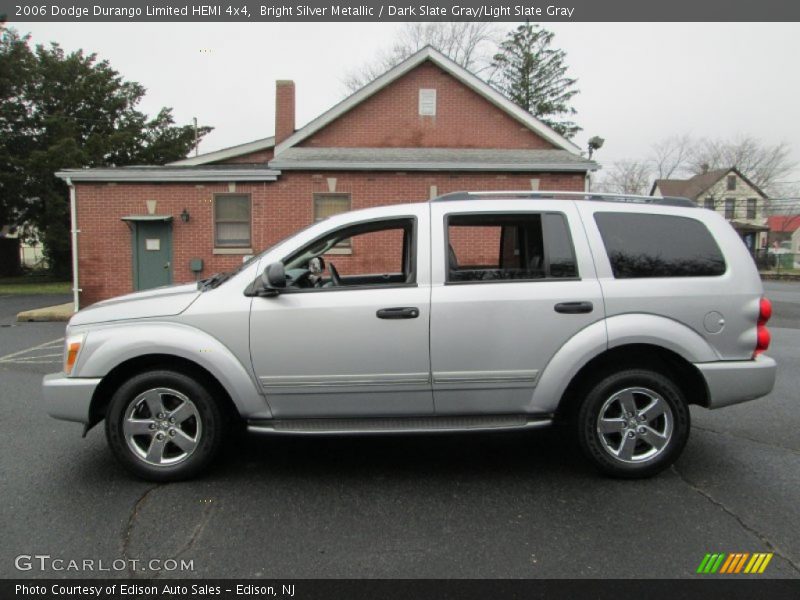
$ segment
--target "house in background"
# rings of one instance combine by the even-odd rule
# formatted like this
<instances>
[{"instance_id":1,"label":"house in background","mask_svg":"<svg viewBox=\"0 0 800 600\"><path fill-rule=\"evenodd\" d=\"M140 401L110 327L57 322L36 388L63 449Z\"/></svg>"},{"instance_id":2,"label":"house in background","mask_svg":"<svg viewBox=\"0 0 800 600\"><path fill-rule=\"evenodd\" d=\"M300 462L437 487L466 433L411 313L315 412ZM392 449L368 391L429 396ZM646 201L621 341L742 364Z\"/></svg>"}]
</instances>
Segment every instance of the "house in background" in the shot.
<instances>
[{"instance_id":1,"label":"house in background","mask_svg":"<svg viewBox=\"0 0 800 600\"><path fill-rule=\"evenodd\" d=\"M769 227L767 222L768 208L768 198L765 193L745 177L736 167L726 169L710 170L685 180L673 179L659 179L654 182L650 196L677 196L689 198L702 207L719 212L727 219L740 235L752 253L767 247Z\"/></svg>"},{"instance_id":2,"label":"house in background","mask_svg":"<svg viewBox=\"0 0 800 600\"><path fill-rule=\"evenodd\" d=\"M448 192L471 190L585 190L588 173L598 168L596 163L583 157L579 148L436 50L426 47L298 130L295 126L295 87L293 81L276 82L275 135L162 166L65 170L57 174L68 183L73 214L73 239L75 299L82 306L123 293L193 279L237 267L245 257L257 253L312 222L343 211L393 203L423 201ZM335 246L337 268L356 265L376 249L356 244Z\"/></svg>"},{"instance_id":3,"label":"house in background","mask_svg":"<svg viewBox=\"0 0 800 600\"><path fill-rule=\"evenodd\" d=\"M769 235L769 246L772 248L786 247L790 244L794 233L800 226L800 214L792 215L777 215L768 217Z\"/></svg>"},{"instance_id":4,"label":"house in background","mask_svg":"<svg viewBox=\"0 0 800 600\"><path fill-rule=\"evenodd\" d=\"M33 241L24 236L21 237L21 227L7 225L0 227L0 243L3 247L1 254L3 266L0 270L0 274L4 275L15 274L22 268L31 269L42 269L46 267L43 244L37 240L38 235L34 235ZM18 259L12 257L13 252L12 248L16 248ZM38 233L34 229L34 234Z\"/></svg>"}]
</instances>

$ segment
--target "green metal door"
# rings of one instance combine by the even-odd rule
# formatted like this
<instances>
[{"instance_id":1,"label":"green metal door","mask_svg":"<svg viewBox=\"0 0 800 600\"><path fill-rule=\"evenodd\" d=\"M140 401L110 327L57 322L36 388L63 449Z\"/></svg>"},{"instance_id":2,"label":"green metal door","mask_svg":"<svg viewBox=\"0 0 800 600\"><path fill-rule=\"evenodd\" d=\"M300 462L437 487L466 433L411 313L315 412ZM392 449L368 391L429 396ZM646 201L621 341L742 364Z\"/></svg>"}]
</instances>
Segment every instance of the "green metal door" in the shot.
<instances>
[{"instance_id":1,"label":"green metal door","mask_svg":"<svg viewBox=\"0 0 800 600\"><path fill-rule=\"evenodd\" d=\"M139 221L134 224L133 239L133 269L134 289L142 290L172 284L172 224L168 221Z\"/></svg>"}]
</instances>

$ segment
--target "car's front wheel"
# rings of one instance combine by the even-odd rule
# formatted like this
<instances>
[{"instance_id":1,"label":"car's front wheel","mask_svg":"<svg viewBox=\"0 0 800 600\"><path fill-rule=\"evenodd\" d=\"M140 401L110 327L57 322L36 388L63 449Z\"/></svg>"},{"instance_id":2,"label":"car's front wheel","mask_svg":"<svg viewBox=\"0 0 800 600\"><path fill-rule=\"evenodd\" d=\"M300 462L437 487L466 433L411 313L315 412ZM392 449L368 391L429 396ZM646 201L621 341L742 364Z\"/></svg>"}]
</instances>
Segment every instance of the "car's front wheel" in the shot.
<instances>
[{"instance_id":1,"label":"car's front wheel","mask_svg":"<svg viewBox=\"0 0 800 600\"><path fill-rule=\"evenodd\" d=\"M192 477L206 467L218 453L222 443L224 416L218 404L203 385L184 373L165 370L155 370L136 375L121 385L112 398L106 416L106 434L109 445L115 456L123 465L137 476L154 481L174 481Z\"/></svg>"},{"instance_id":2,"label":"car's front wheel","mask_svg":"<svg viewBox=\"0 0 800 600\"><path fill-rule=\"evenodd\" d=\"M690 413L682 390L669 378L655 371L643 369L630 369L609 374L599 379L588 391L576 415L576 423L579 443L584 453L599 470L612 476L628 478L650 477L668 467L678 458L688 439L690 427Z\"/></svg>"}]
</instances>

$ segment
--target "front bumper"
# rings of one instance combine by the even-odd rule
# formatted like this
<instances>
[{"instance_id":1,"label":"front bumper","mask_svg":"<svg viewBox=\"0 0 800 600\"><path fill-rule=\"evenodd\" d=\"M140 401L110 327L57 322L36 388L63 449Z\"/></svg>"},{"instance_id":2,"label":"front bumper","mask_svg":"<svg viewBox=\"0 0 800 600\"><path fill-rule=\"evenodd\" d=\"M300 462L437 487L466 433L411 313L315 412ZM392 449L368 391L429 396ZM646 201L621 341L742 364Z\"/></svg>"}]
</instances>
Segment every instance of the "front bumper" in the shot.
<instances>
[{"instance_id":1,"label":"front bumper","mask_svg":"<svg viewBox=\"0 0 800 600\"><path fill-rule=\"evenodd\" d=\"M762 354L752 360L744 361L724 361L694 364L704 376L709 394L709 401L708 408L714 409L752 400L769 394L774 386L777 366L775 360Z\"/></svg>"},{"instance_id":2,"label":"front bumper","mask_svg":"<svg viewBox=\"0 0 800 600\"><path fill-rule=\"evenodd\" d=\"M89 410L94 392L101 380L100 378L71 378L62 373L53 373L45 376L42 383L45 407L49 415L57 419L78 422L86 424L90 423Z\"/></svg>"}]
</instances>

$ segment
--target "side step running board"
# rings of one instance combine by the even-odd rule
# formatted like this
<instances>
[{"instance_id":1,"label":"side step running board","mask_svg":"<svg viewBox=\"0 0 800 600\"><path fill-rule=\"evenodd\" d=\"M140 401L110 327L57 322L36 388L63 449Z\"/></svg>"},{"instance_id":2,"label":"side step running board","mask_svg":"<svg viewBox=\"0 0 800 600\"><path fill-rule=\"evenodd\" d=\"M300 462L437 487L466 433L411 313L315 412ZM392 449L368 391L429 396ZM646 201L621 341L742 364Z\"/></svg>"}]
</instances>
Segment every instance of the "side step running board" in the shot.
<instances>
[{"instance_id":1,"label":"side step running board","mask_svg":"<svg viewBox=\"0 0 800 600\"><path fill-rule=\"evenodd\" d=\"M280 419L252 421L248 422L248 431L255 433L274 434L324 435L412 433L422 433L509 430L528 429L548 426L552 424L552 419L548 416L520 415L478 415L474 416L410 417Z\"/></svg>"}]
</instances>

